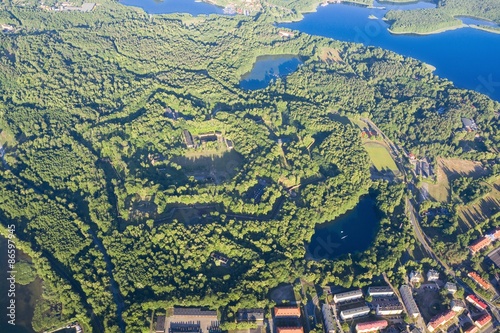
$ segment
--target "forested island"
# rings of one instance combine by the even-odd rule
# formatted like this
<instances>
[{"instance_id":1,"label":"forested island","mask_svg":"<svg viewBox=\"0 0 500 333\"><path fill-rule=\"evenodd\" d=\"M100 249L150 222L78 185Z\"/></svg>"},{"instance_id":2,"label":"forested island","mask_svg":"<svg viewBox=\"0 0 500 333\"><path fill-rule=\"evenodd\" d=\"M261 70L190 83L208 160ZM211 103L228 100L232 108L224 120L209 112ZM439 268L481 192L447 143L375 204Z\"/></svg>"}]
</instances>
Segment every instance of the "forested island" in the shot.
<instances>
[{"instance_id":1,"label":"forested island","mask_svg":"<svg viewBox=\"0 0 500 333\"><path fill-rule=\"evenodd\" d=\"M233 322L236 309L273 306L267 295L272 288L301 276L314 283L361 287L370 283L372 277L388 271L391 278L399 282L397 263L403 252L414 247L410 223L404 212L405 187L401 180L390 181L371 177L371 161L362 141L361 119L368 118L407 151L432 159L449 156L495 163L500 139L498 116L500 104L479 93L455 88L450 82L435 76L426 64L380 49L296 33L283 37L272 13L250 16L148 15L141 10L125 7L113 1L103 0L91 13L41 11L36 3L28 1L22 6L11 1L0 4L0 22L13 28L2 33L0 41L0 124L3 163L0 172L0 215L3 229L14 223L20 247L33 258L35 272L44 282L44 292L36 307L33 327L38 331L51 329L77 319L86 332L142 332L149 324L150 311L175 305L207 306L221 311L224 322ZM332 220L353 207L367 194L375 200L381 222L370 250L329 260L305 260L305 245L310 241L316 225ZM297 55L304 61L297 71L261 90L249 91L239 88L240 77L250 70L257 57L265 55ZM473 133L462 131L464 117L473 118L482 131L479 145ZM458 197L472 184L454 184ZM221 266L222 254L230 260ZM300 6L315 4L301 1Z\"/></svg>"},{"instance_id":2,"label":"forested island","mask_svg":"<svg viewBox=\"0 0 500 333\"><path fill-rule=\"evenodd\" d=\"M462 0L438 0L436 9L421 9L408 11L400 10L388 12L385 17L391 24L390 31L394 33L409 33L424 34L435 33L446 30L458 28L463 26L462 21L456 17L465 16L478 18L494 22L500 24L500 3L495 0L478 0L474 1ZM500 33L500 26L494 27L485 24L481 24L472 26L493 32Z\"/></svg>"}]
</instances>

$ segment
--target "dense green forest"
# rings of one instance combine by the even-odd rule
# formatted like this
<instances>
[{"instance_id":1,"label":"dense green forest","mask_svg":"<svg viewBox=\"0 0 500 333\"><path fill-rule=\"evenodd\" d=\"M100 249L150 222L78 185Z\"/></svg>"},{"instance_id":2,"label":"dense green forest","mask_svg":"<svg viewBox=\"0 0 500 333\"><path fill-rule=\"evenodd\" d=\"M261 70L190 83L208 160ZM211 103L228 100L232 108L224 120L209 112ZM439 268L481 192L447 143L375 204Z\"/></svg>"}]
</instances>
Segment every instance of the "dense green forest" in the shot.
<instances>
[{"instance_id":1,"label":"dense green forest","mask_svg":"<svg viewBox=\"0 0 500 333\"><path fill-rule=\"evenodd\" d=\"M37 273L49 286L35 313L36 329L47 329L78 318L87 331L140 332L148 325L149 310L174 305L204 305L225 310L228 321L237 308L273 305L265 299L271 288L300 276L317 283L335 283L346 287L367 285L373 276L393 269L404 250L414 245L403 209L404 185L370 180L370 163L357 126L337 120L342 116L371 118L389 137L410 151L431 156L454 156L487 160L496 158L500 135L495 113L500 105L481 94L454 88L451 83L435 76L423 63L380 49L299 34L289 39L281 38L268 16L233 17L174 15L154 16L104 0L92 13L45 12L28 6L1 4L0 23L12 24L18 30L0 35L0 138L5 154L0 175L0 212L3 224L16 223L17 237L31 249ZM330 261L305 261L305 244L310 241L316 224L331 220L355 206L362 195L373 196L382 219L372 249ZM248 91L239 88L240 76L249 71L258 55L298 54L305 61L296 72L262 90ZM472 134L460 131L462 117L474 117L484 139L480 147L464 149L464 143L475 141ZM187 149L182 131L189 130L193 136L214 133L224 138L200 143L198 147ZM221 266L209 256L216 251L231 259L229 267ZM63 313L54 313L52 303L62 304ZM224 143L227 138L235 144L232 150ZM179 114L172 118L169 108Z\"/></svg>"},{"instance_id":2,"label":"dense green forest","mask_svg":"<svg viewBox=\"0 0 500 333\"><path fill-rule=\"evenodd\" d=\"M384 18L391 22L390 31L396 33L432 33L444 29L456 28L461 26L462 22L456 17L461 16L470 16L493 21L500 24L500 3L495 0L439 0L437 9L431 9L405 10L389 11ZM499 32L500 28L481 26L481 28Z\"/></svg>"}]
</instances>

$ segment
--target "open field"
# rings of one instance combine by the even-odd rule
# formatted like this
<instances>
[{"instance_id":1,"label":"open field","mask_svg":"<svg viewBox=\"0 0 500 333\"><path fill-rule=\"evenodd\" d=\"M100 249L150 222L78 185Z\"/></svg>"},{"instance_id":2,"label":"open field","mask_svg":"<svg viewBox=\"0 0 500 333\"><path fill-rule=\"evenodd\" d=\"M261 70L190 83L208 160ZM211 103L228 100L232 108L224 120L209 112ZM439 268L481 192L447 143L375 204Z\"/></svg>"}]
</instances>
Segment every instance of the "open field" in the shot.
<instances>
[{"instance_id":1,"label":"open field","mask_svg":"<svg viewBox=\"0 0 500 333\"><path fill-rule=\"evenodd\" d=\"M424 182L421 186L427 191L429 199L439 202L449 202L450 198L450 187L448 177L446 173L444 172L442 160L440 159L438 162L436 170L435 169L437 179L436 183Z\"/></svg>"},{"instance_id":2,"label":"open field","mask_svg":"<svg viewBox=\"0 0 500 333\"><path fill-rule=\"evenodd\" d=\"M365 148L367 151L373 164L378 171L384 173L390 171L395 174L399 174L399 171L394 161L388 151L386 147L382 144L378 142L374 141L366 141L364 144Z\"/></svg>"},{"instance_id":3,"label":"open field","mask_svg":"<svg viewBox=\"0 0 500 333\"><path fill-rule=\"evenodd\" d=\"M435 184L426 182L423 186L428 193L430 199L439 202L450 202L450 183L457 178L464 176L476 178L488 175L488 170L485 170L480 162L457 159L438 159L437 167L436 169L437 181Z\"/></svg>"},{"instance_id":4,"label":"open field","mask_svg":"<svg viewBox=\"0 0 500 333\"><path fill-rule=\"evenodd\" d=\"M326 48L321 49L320 59L325 62L329 63L330 62L343 62L343 61L337 49L332 48L328 47L324 47Z\"/></svg>"},{"instance_id":5,"label":"open field","mask_svg":"<svg viewBox=\"0 0 500 333\"><path fill-rule=\"evenodd\" d=\"M223 151L214 150L212 151L196 152L198 151L189 152L184 156L175 157L174 161L181 166L186 176L193 177L197 180L214 182L218 184L231 179L237 172L244 162L242 156L235 151Z\"/></svg>"},{"instance_id":6,"label":"open field","mask_svg":"<svg viewBox=\"0 0 500 333\"><path fill-rule=\"evenodd\" d=\"M441 164L444 172L447 174L449 181L452 181L462 176L477 178L488 175L488 170L484 169L481 162L458 159L440 159Z\"/></svg>"},{"instance_id":7,"label":"open field","mask_svg":"<svg viewBox=\"0 0 500 333\"><path fill-rule=\"evenodd\" d=\"M492 191L483 197L479 202L469 205L460 208L458 212L460 220L470 224L474 225L478 222L481 222L490 217L500 212L500 179L498 179L491 185Z\"/></svg>"}]
</instances>

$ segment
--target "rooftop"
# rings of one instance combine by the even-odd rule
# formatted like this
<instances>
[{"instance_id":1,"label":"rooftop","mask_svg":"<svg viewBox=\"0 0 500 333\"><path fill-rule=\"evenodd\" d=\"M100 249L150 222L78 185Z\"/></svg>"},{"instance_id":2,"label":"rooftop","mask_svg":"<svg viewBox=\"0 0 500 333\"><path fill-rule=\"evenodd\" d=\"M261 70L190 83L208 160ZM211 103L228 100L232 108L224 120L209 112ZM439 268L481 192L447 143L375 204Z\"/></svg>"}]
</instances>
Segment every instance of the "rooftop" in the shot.
<instances>
[{"instance_id":1,"label":"rooftop","mask_svg":"<svg viewBox=\"0 0 500 333\"><path fill-rule=\"evenodd\" d=\"M394 293L394 292L390 286L372 286L368 288L368 292L371 293Z\"/></svg>"},{"instance_id":2,"label":"rooftop","mask_svg":"<svg viewBox=\"0 0 500 333\"><path fill-rule=\"evenodd\" d=\"M480 309L483 310L487 309L488 306L476 296L472 294L466 297L466 300Z\"/></svg>"},{"instance_id":3,"label":"rooftop","mask_svg":"<svg viewBox=\"0 0 500 333\"><path fill-rule=\"evenodd\" d=\"M165 330L165 316L161 315L159 317L158 315L156 319L155 330L157 332L164 332Z\"/></svg>"},{"instance_id":4,"label":"rooftop","mask_svg":"<svg viewBox=\"0 0 500 333\"><path fill-rule=\"evenodd\" d=\"M369 312L369 308L366 306L360 306L362 307L358 307L351 309L341 311L344 315L348 315L360 313L366 312L368 310Z\"/></svg>"},{"instance_id":5,"label":"rooftop","mask_svg":"<svg viewBox=\"0 0 500 333\"><path fill-rule=\"evenodd\" d=\"M484 289L486 290L490 288L491 286L489 282L488 282L475 272L469 272L468 275L471 278L479 285Z\"/></svg>"},{"instance_id":6,"label":"rooftop","mask_svg":"<svg viewBox=\"0 0 500 333\"><path fill-rule=\"evenodd\" d=\"M447 323L448 322L454 318L456 314L453 310L449 310L446 312L438 315L432 318L428 325L429 328L435 329L440 326Z\"/></svg>"},{"instance_id":7,"label":"rooftop","mask_svg":"<svg viewBox=\"0 0 500 333\"><path fill-rule=\"evenodd\" d=\"M362 297L363 295L363 294L360 288L356 290L350 291L336 294L334 295L334 299L338 300L350 298L355 297Z\"/></svg>"},{"instance_id":8,"label":"rooftop","mask_svg":"<svg viewBox=\"0 0 500 333\"><path fill-rule=\"evenodd\" d=\"M302 327L278 327L277 329L277 333L304 333L304 331Z\"/></svg>"},{"instance_id":9,"label":"rooftop","mask_svg":"<svg viewBox=\"0 0 500 333\"><path fill-rule=\"evenodd\" d=\"M301 312L299 307L293 306L289 306L291 307L275 307L274 309L274 313L275 317L297 317L297 318L301 316Z\"/></svg>"},{"instance_id":10,"label":"rooftop","mask_svg":"<svg viewBox=\"0 0 500 333\"><path fill-rule=\"evenodd\" d=\"M264 320L264 310L262 309L241 309L237 311L237 320L240 321L253 321Z\"/></svg>"},{"instance_id":11,"label":"rooftop","mask_svg":"<svg viewBox=\"0 0 500 333\"><path fill-rule=\"evenodd\" d=\"M385 328L388 326L388 322L385 320L379 320L375 321L368 322L362 323L360 323L356 325L356 330L359 332L367 332L371 331L378 330Z\"/></svg>"},{"instance_id":12,"label":"rooftop","mask_svg":"<svg viewBox=\"0 0 500 333\"><path fill-rule=\"evenodd\" d=\"M480 328L484 326L490 322L491 322L492 318L490 314L485 314L479 318L475 321L475 324Z\"/></svg>"},{"instance_id":13,"label":"rooftop","mask_svg":"<svg viewBox=\"0 0 500 333\"><path fill-rule=\"evenodd\" d=\"M201 308L186 308L174 307L173 312L173 316L181 316L202 317L206 317L211 316L217 318L217 311L209 310L205 310Z\"/></svg>"},{"instance_id":14,"label":"rooftop","mask_svg":"<svg viewBox=\"0 0 500 333\"><path fill-rule=\"evenodd\" d=\"M469 248L473 254L474 254L482 249L487 246L491 244L492 240L488 237L481 237L472 244L469 247Z\"/></svg>"}]
</instances>

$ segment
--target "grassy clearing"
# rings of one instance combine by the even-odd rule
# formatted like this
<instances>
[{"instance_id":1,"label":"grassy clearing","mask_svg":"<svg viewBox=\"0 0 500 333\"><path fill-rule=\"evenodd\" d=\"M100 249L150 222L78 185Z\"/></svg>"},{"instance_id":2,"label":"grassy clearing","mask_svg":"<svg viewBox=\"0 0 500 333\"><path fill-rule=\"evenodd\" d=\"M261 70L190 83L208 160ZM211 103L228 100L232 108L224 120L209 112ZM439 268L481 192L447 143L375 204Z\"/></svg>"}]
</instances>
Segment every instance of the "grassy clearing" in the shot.
<instances>
[{"instance_id":1,"label":"grassy clearing","mask_svg":"<svg viewBox=\"0 0 500 333\"><path fill-rule=\"evenodd\" d=\"M364 145L369 155L372 162L376 169L380 172L384 172L391 171L395 174L400 173L395 163L386 147L382 144L378 142L372 141L367 141Z\"/></svg>"},{"instance_id":2,"label":"grassy clearing","mask_svg":"<svg viewBox=\"0 0 500 333\"><path fill-rule=\"evenodd\" d=\"M437 165L436 172L437 179L436 183L429 182L425 182L424 186L425 185L431 199L438 202L450 202L450 186L448 176L444 170L442 160L439 160Z\"/></svg>"},{"instance_id":3,"label":"grassy clearing","mask_svg":"<svg viewBox=\"0 0 500 333\"><path fill-rule=\"evenodd\" d=\"M492 190L479 201L470 205L464 206L460 208L458 212L460 220L464 222L469 224L474 225L487 219L500 212L500 179L498 179L491 184L490 185Z\"/></svg>"},{"instance_id":4,"label":"grassy clearing","mask_svg":"<svg viewBox=\"0 0 500 333\"><path fill-rule=\"evenodd\" d=\"M328 47L325 47L321 49L320 59L324 62L328 63L335 62L343 62L343 61L337 49L332 48Z\"/></svg>"},{"instance_id":5,"label":"grassy clearing","mask_svg":"<svg viewBox=\"0 0 500 333\"><path fill-rule=\"evenodd\" d=\"M447 175L450 182L458 178L463 176L477 178L488 175L488 170L484 169L483 165L479 162L459 159L440 159L443 170Z\"/></svg>"},{"instance_id":6,"label":"grassy clearing","mask_svg":"<svg viewBox=\"0 0 500 333\"><path fill-rule=\"evenodd\" d=\"M438 159L436 171L437 177L437 183L426 182L425 186L429 194L430 199L439 202L449 202L451 193L450 190L450 183L457 178L464 176L476 178L488 175L488 170L485 170L480 162L458 159Z\"/></svg>"},{"instance_id":7,"label":"grassy clearing","mask_svg":"<svg viewBox=\"0 0 500 333\"><path fill-rule=\"evenodd\" d=\"M182 166L182 170L188 177L191 176L197 179L202 179L213 178L214 183L221 183L230 179L235 176L239 169L243 166L244 162L243 157L233 150L232 151L222 150L215 150L211 151L195 151L189 152L184 156L177 157L172 160Z\"/></svg>"}]
</instances>

